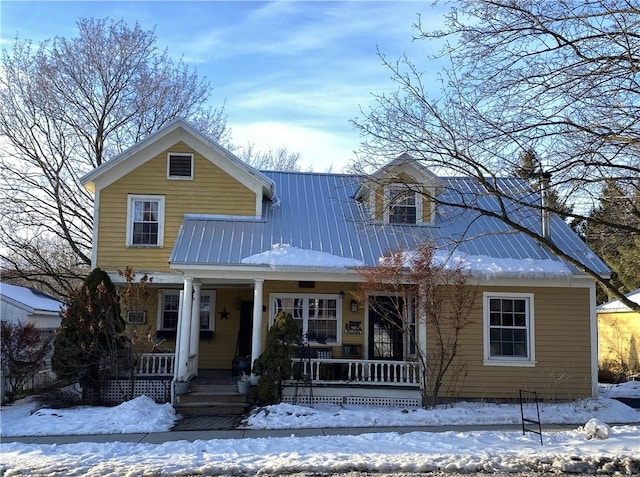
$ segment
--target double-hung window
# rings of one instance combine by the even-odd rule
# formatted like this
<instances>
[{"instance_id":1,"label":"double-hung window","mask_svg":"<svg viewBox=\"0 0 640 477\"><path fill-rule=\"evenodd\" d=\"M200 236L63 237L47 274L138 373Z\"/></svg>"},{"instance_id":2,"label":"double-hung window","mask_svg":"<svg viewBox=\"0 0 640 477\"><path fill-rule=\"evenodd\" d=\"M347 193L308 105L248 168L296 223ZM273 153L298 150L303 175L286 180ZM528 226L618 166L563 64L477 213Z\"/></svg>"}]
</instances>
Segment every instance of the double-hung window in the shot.
<instances>
[{"instance_id":1,"label":"double-hung window","mask_svg":"<svg viewBox=\"0 0 640 477\"><path fill-rule=\"evenodd\" d=\"M159 247L163 245L164 223L164 196L150 195L128 195L127 227L126 242L128 246L153 247Z\"/></svg>"},{"instance_id":2,"label":"double-hung window","mask_svg":"<svg viewBox=\"0 0 640 477\"><path fill-rule=\"evenodd\" d=\"M421 217L420 196L414 191L410 190L405 186L391 186L387 188L387 198L388 222L395 224L416 224L421 221Z\"/></svg>"},{"instance_id":3,"label":"double-hung window","mask_svg":"<svg viewBox=\"0 0 640 477\"><path fill-rule=\"evenodd\" d=\"M161 296L159 324L159 329L166 330L176 330L177 326L180 309L180 290L164 290ZM215 308L215 291L204 291L200 293L199 321L201 330L209 330L213 331L215 322L213 312Z\"/></svg>"},{"instance_id":4,"label":"double-hung window","mask_svg":"<svg viewBox=\"0 0 640 477\"><path fill-rule=\"evenodd\" d=\"M484 335L485 365L496 365L531 366L535 365L533 294L494 293L484 292Z\"/></svg>"},{"instance_id":5,"label":"double-hung window","mask_svg":"<svg viewBox=\"0 0 640 477\"><path fill-rule=\"evenodd\" d=\"M339 331L341 327L341 300L339 295L331 295L327 294L317 295L287 294L271 294L271 322L278 313L283 311L291 314L300 331L301 336L307 341L325 344L339 344Z\"/></svg>"}]
</instances>

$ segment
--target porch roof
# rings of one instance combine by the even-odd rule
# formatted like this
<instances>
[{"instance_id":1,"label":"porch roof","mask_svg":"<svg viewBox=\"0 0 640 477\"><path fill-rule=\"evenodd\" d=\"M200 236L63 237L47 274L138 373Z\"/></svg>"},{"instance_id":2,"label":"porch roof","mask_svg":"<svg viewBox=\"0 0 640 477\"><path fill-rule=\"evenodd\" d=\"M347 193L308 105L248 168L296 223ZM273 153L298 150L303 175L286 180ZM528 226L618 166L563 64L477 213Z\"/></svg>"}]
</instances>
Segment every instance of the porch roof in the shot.
<instances>
[{"instance_id":1,"label":"porch roof","mask_svg":"<svg viewBox=\"0 0 640 477\"><path fill-rule=\"evenodd\" d=\"M233 217L186 215L170 258L172 268L194 265L207 266L242 265L247 258L272 250L274 246L285 244L298 249L325 253L371 266L377 266L381 257L393 251L414 249L428 241L441 250L474 256L489 257L499 260L522 260L563 262L550 251L523 233L517 231L498 219L450 205L438 204L433 223L413 225L391 225L373 220L365 203L354 198L363 180L362 176L327 173L262 172L277 185L278 197L263 202L263 219ZM551 233L554 244L601 274L609 274L609 268L594 254L560 217L552 217ZM444 186L438 197L443 202L453 204L472 199L482 206L498 210L500 204L470 178L440 178ZM540 210L506 203L517 215L519 224L534 230L541 230ZM522 180L515 178L499 179L499 186L522 192L522 197L532 203L540 199ZM569 273L577 272L573 267L567 266Z\"/></svg>"}]
</instances>

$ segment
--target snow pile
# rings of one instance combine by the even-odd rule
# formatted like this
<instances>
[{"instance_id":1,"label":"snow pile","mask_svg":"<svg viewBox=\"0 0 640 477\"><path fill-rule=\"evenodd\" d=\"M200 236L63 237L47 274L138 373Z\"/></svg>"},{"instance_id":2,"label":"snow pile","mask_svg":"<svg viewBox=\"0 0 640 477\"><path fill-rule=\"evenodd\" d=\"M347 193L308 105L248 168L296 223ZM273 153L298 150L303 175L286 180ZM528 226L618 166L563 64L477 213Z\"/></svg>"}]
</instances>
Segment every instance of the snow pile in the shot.
<instances>
[{"instance_id":1,"label":"snow pile","mask_svg":"<svg viewBox=\"0 0 640 477\"><path fill-rule=\"evenodd\" d=\"M518 473L637 475L640 471L640 425L607 426L604 422L640 422L640 412L604 397L574 403L542 404L544 447L534 435L499 430L432 432L411 431L411 426L400 430L384 426L440 424L464 425L509 422L519 418L519 405L480 403L461 403L452 408L430 409L319 406L313 408L283 404L267 407L251 416L250 427L280 429L266 433L267 438L209 439L195 433L194 440L167 440L152 433L147 441L137 434L123 437L120 442L111 442L108 436L98 441L63 444L12 442L3 439L0 456L0 475L63 476L72 475L94 477L110 475L322 475L351 473L392 474L457 472L462 473ZM175 418L170 406L156 404L147 398L139 398L114 408L82 407L64 410L41 410L29 415L38 403L27 399L1 407L0 420L3 435L103 434L129 432L167 431ZM545 424L555 422L588 422L583 428L569 428L565 431L545 432ZM356 435L343 435L330 427L355 427L372 426L371 431ZM639 397L633 382L611 388L624 397ZM595 436L606 430L608 438L584 439L587 428ZM301 422L310 427L323 426L323 431L295 430Z\"/></svg>"},{"instance_id":2,"label":"snow pile","mask_svg":"<svg viewBox=\"0 0 640 477\"><path fill-rule=\"evenodd\" d=\"M301 249L287 244L274 244L271 250L242 259L242 263L247 264L252 264L269 265L273 267L293 266L298 267L346 268L351 267L360 267L364 265L363 261L338 256L325 252Z\"/></svg>"},{"instance_id":3,"label":"snow pile","mask_svg":"<svg viewBox=\"0 0 640 477\"><path fill-rule=\"evenodd\" d=\"M114 407L82 406L73 408L61 409L38 408L38 403L31 399L24 399L13 404L2 407L1 420L1 436L8 436L79 435L98 434L118 434L148 432L162 432L170 430L176 419L175 410L170 403L158 404L146 396L142 396Z\"/></svg>"},{"instance_id":4,"label":"snow pile","mask_svg":"<svg viewBox=\"0 0 640 477\"><path fill-rule=\"evenodd\" d=\"M458 269L471 275L488 279L500 277L515 278L567 278L571 276L571 271L564 262L547 259L539 260L528 258L499 258L482 255L473 255L458 251L438 250L434 252L433 261L435 266L441 266L447 269ZM409 268L416 257L416 252L411 251L404 254L403 263ZM384 263L384 256L379 262Z\"/></svg>"},{"instance_id":5,"label":"snow pile","mask_svg":"<svg viewBox=\"0 0 640 477\"><path fill-rule=\"evenodd\" d=\"M582 427L577 430L583 432L587 440L596 439L608 439L610 431L610 426L599 419L595 418L592 418Z\"/></svg>"}]
</instances>

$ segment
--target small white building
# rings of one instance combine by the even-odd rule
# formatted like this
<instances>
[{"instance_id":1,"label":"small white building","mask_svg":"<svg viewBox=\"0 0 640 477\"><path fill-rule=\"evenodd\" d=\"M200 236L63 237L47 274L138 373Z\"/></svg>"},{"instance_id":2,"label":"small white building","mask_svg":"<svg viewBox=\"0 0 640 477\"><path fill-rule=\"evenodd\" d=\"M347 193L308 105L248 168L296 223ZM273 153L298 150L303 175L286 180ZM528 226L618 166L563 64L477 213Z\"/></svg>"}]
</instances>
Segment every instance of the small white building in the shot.
<instances>
[{"instance_id":1,"label":"small white building","mask_svg":"<svg viewBox=\"0 0 640 477\"><path fill-rule=\"evenodd\" d=\"M0 321L12 323L32 323L38 331L42 340L49 340L53 341L55 330L61 326L61 311L64 303L48 295L28 287L0 283ZM27 386L36 387L50 381L54 376L52 372L50 363L52 350L52 346L40 371ZM0 365L0 401L5 402L5 386L9 385L5 375L6 370Z\"/></svg>"},{"instance_id":2,"label":"small white building","mask_svg":"<svg viewBox=\"0 0 640 477\"><path fill-rule=\"evenodd\" d=\"M61 323L61 311L63 302L36 290L26 287L0 283L0 320L10 322L32 323L36 328L44 334L51 333L59 327Z\"/></svg>"}]
</instances>

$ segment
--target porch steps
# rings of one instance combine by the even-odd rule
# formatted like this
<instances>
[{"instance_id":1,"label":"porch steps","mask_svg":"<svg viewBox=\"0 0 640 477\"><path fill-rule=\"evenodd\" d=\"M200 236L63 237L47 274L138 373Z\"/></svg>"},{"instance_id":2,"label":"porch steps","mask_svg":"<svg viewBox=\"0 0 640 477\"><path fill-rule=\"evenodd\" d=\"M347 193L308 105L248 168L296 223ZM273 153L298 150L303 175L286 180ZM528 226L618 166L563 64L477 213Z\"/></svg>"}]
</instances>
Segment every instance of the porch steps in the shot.
<instances>
[{"instance_id":1,"label":"porch steps","mask_svg":"<svg viewBox=\"0 0 640 477\"><path fill-rule=\"evenodd\" d=\"M189 393L177 396L177 402L175 406L176 412L184 416L236 415L245 414L249 409L248 395L239 393L236 384L191 384Z\"/></svg>"}]
</instances>

